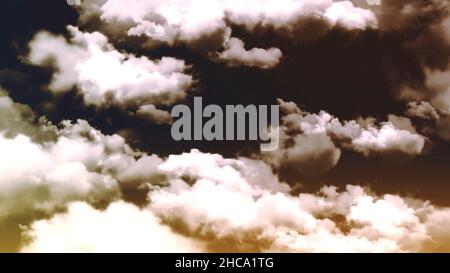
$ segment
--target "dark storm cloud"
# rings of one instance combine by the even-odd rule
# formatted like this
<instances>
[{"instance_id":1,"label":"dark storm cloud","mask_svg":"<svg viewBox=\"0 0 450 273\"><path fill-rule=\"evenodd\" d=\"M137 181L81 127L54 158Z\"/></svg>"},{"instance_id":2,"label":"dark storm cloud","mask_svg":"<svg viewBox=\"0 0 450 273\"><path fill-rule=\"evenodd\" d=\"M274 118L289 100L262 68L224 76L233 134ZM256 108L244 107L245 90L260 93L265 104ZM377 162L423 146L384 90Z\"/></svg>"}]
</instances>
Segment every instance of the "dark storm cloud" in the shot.
<instances>
[{"instance_id":1,"label":"dark storm cloud","mask_svg":"<svg viewBox=\"0 0 450 273\"><path fill-rule=\"evenodd\" d=\"M392 80L397 82L394 89L397 99L404 101L408 104L408 114L419 118L424 133L436 138L448 140L448 112L450 108L449 94L450 68L450 2L441 0L432 0L428 1L385 1L378 13L381 31L398 33L402 37L404 50L410 54L412 64L403 68L403 74L397 67Z\"/></svg>"}]
</instances>

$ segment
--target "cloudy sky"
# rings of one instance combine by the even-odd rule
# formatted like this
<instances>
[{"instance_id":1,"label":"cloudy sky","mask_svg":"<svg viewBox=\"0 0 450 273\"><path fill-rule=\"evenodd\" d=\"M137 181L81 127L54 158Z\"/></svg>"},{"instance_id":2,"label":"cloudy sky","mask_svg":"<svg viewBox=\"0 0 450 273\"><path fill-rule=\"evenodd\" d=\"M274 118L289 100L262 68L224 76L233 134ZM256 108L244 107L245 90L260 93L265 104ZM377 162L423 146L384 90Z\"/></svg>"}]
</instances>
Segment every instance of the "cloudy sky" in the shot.
<instances>
[{"instance_id":1,"label":"cloudy sky","mask_svg":"<svg viewBox=\"0 0 450 273\"><path fill-rule=\"evenodd\" d=\"M52 0L2 0L0 34L0 251L37 252L434 252L450 251L450 81L450 3L446 0L382 0L379 6L370 5L364 0L84 0L78 1ZM171 137L171 108L179 104L193 105L194 96L202 96L204 104L280 105L280 148L274 152L262 153L258 141L174 141Z\"/></svg>"}]
</instances>

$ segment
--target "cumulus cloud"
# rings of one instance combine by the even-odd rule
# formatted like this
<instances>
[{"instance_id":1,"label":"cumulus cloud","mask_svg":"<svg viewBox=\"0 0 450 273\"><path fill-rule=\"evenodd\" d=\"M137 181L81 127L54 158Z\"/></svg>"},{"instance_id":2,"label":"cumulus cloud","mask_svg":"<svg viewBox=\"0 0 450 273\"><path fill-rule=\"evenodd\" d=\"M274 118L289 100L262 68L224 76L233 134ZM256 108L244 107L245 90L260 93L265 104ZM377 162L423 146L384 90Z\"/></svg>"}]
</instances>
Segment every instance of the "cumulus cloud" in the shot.
<instances>
[{"instance_id":1,"label":"cumulus cloud","mask_svg":"<svg viewBox=\"0 0 450 273\"><path fill-rule=\"evenodd\" d=\"M28 243L22 251L173 251L278 251L301 252L393 252L448 251L449 232L443 226L450 221L450 215L447 208L439 208L423 201L390 194L378 195L358 186L348 186L341 191L334 187L324 187L319 193L291 195L288 186L278 180L264 163L246 159L226 159L219 155L202 153L194 150L189 153L171 156L158 168L170 175L168 186L154 188L149 194L149 204L142 209L122 202L112 204L106 211L98 211L83 203L70 204L68 213L56 215L50 219L35 222L25 232Z\"/></svg>"},{"instance_id":2,"label":"cumulus cloud","mask_svg":"<svg viewBox=\"0 0 450 273\"><path fill-rule=\"evenodd\" d=\"M36 122L22 118L34 114L30 109L12 101L10 97L4 95L0 100L0 114L13 117L5 127L1 123L0 132L0 145L2 152L0 156L0 222L16 217L35 218L34 214L50 215L56 211L65 208L66 204L72 201L82 200L94 204L101 204L121 198L121 188L130 186L136 188L145 183L152 183L156 180L155 169L162 161L158 156L145 154L134 151L126 144L124 139L117 135L107 136L90 126L86 121L80 120L75 123L68 121L62 122L59 128L48 122ZM9 134L10 129L15 129L14 134Z\"/></svg>"},{"instance_id":3,"label":"cumulus cloud","mask_svg":"<svg viewBox=\"0 0 450 273\"><path fill-rule=\"evenodd\" d=\"M70 37L69 41L61 36L56 36L47 32L39 32L29 44L30 50L27 60L32 64L42 66L50 66L55 69L49 89L55 93L64 92L76 88L87 104L94 105L99 107L112 105L124 108L135 108L147 104L170 104L184 99L188 90L193 82L192 76L185 73L187 67L185 62L171 57L164 57L159 60L151 60L146 57L138 57L132 54L123 53L115 49L104 35L98 32L89 33L83 32L72 26L68 26Z\"/></svg>"},{"instance_id":4,"label":"cumulus cloud","mask_svg":"<svg viewBox=\"0 0 450 273\"><path fill-rule=\"evenodd\" d=\"M433 231L438 228L438 222L448 221L446 210L434 207L427 202L405 198L389 194L378 196L358 186L349 186L342 192L333 187L324 187L318 194L302 194L294 196L285 191L284 187L277 191L273 185L280 183L275 179L271 187L262 187L254 182L252 176L240 176L246 179L234 179L231 174L225 175L221 172L205 172L195 166L186 168L186 158L196 159L200 156L217 160L217 155L201 155L196 151L178 156L172 156L160 167L176 174L168 187L157 189L149 193L149 209L162 218L170 225L178 227L180 232L206 241L208 250L230 250L239 251L256 250L260 251L357 252L382 252L425 251L444 246L447 239L439 240L437 234L441 239L445 237L443 230ZM188 183L183 180L184 175L191 175L195 172L196 179Z\"/></svg>"},{"instance_id":5,"label":"cumulus cloud","mask_svg":"<svg viewBox=\"0 0 450 273\"><path fill-rule=\"evenodd\" d=\"M229 13L230 20L234 23L244 25L248 28L251 29L259 25L275 27L276 28L288 28L292 30L298 27L297 23L302 20L315 17L325 21L331 27L336 25L340 25L349 29L362 29L371 27L375 27L377 23L374 15L371 11L356 7L349 1L338 1L336 2L328 0L320 1L306 1L284 0L280 2L251 0L247 1L241 1L233 0L231 1L224 1L224 4Z\"/></svg>"},{"instance_id":6,"label":"cumulus cloud","mask_svg":"<svg viewBox=\"0 0 450 273\"><path fill-rule=\"evenodd\" d=\"M384 124L379 128L370 127L362 131L358 137L352 140L352 146L356 151L361 152L365 155L370 155L371 153L398 152L413 156L420 154L424 147L425 141L424 137L417 134L414 134L407 130L400 130L391 123L389 122Z\"/></svg>"},{"instance_id":7,"label":"cumulus cloud","mask_svg":"<svg viewBox=\"0 0 450 273\"><path fill-rule=\"evenodd\" d=\"M27 214L35 212L48 213L63 207L69 200L88 200L94 203L113 198L119 196L117 181L110 176L97 173L94 169L98 159L104 156L103 147L94 142L90 142L80 137L69 137L62 135L55 143L36 144L28 137L20 134L13 138L7 138L2 134L0 138L0 146L4 152L0 158L1 165L0 170L1 177L0 182L1 193L0 210L0 221L10 216L16 216L23 213Z\"/></svg>"},{"instance_id":8,"label":"cumulus cloud","mask_svg":"<svg viewBox=\"0 0 450 273\"><path fill-rule=\"evenodd\" d=\"M241 40L237 38L228 39L232 33L233 27L240 27L251 35L262 30L275 30L280 36L298 41L309 41L323 36L331 29L336 27L352 30L361 30L377 27L377 19L372 11L356 7L350 1L316 0L299 1L295 0L284 0L280 1L262 0L179 0L159 1L151 0L139 1L135 0L126 2L115 0L84 1L78 9L80 13L80 24L90 26L100 30L104 33L121 41L131 41L145 48L154 48L161 45L176 46L183 45L200 52L207 52L213 60L218 59L230 66L242 65L267 69L276 66L282 56L281 50L275 47L267 49L257 47L247 50ZM226 47L223 52L216 54L222 47Z\"/></svg>"},{"instance_id":9,"label":"cumulus cloud","mask_svg":"<svg viewBox=\"0 0 450 273\"><path fill-rule=\"evenodd\" d=\"M279 149L273 152L266 153L262 154L264 159L282 172L292 172L296 175L306 175L306 176L323 174L336 166L340 158L342 152L334 143L328 135L324 133L300 134L291 136L282 132L281 145Z\"/></svg>"},{"instance_id":10,"label":"cumulus cloud","mask_svg":"<svg viewBox=\"0 0 450 273\"><path fill-rule=\"evenodd\" d=\"M0 92L0 225L8 221L23 225L22 252L200 252L218 251L357 252L385 252L450 251L450 234L446 228L450 222L450 209L437 207L428 202L392 194L378 194L356 185L348 185L343 189L324 187L318 192L294 194L295 190L283 180L283 171L293 172L297 179L326 172L338 164L343 150L350 150L368 157L415 157L423 152L426 138L418 133L409 118L392 115L384 123L372 118L345 121L323 111L317 114L305 112L292 102L279 101L283 113L279 151L250 157L229 158L196 150L164 158L134 150L119 135L105 135L85 121L64 121L57 126L35 115L29 107L15 102L5 93ZM376 17L372 11L355 7L350 1L314 0L169 0L165 1L151 0L94 0L81 2L80 21L87 28L93 27L102 32L84 32L69 25L67 38L44 32L38 33L29 44L30 51L26 59L31 64L54 68L48 89L56 94L76 90L87 104L101 108L111 106L133 111L138 117L160 124L171 123L170 114L162 109L185 98L194 81L184 61L169 56L156 60L123 52L116 46L122 41L132 41L145 47L159 45L184 46L213 53L228 66L246 66L267 69L277 66L284 54L277 48L246 48L243 40L231 37L230 30L238 25L245 35L267 30L296 41L310 40L324 35L332 28L362 30L379 26L384 31L421 32L403 36L412 38L404 50L423 53L416 61L424 67L424 85L419 87L406 85L400 96L409 102L407 117L433 120L441 137L450 138L448 60L439 56L450 42L448 13L442 12L449 8L445 0L421 1L385 0ZM125 196L128 189L144 191L148 199L138 206ZM442 40L431 50L423 50L425 45L440 35ZM106 36L114 37L115 47Z\"/></svg>"},{"instance_id":11,"label":"cumulus cloud","mask_svg":"<svg viewBox=\"0 0 450 273\"><path fill-rule=\"evenodd\" d=\"M187 0L156 1L152 0L140 1L130 1L125 5L122 1L114 0L106 0L83 4L80 9L81 15L81 23L91 22L93 18L100 19L102 27L107 31L111 29L107 26L114 25L126 31L129 36L143 36L148 39L145 43L162 43L170 45L181 44L187 44L194 47L207 44L210 49L217 49L225 42L228 28L234 25L244 26L250 33L258 26L280 30L285 33L289 33L293 38L304 39L312 35L319 29L320 34L335 26L339 26L350 29L363 29L377 26L376 17L371 11L356 7L349 1L341 1L335 2L331 0L311 1L282 0L277 2L265 0ZM314 31L310 31L304 28L305 24L314 27ZM291 35L296 33L300 35Z\"/></svg>"},{"instance_id":12,"label":"cumulus cloud","mask_svg":"<svg viewBox=\"0 0 450 273\"><path fill-rule=\"evenodd\" d=\"M289 176L316 176L327 172L338 164L343 149L351 150L368 157L380 156L389 160L400 160L409 159L421 154L425 146L426 138L417 133L410 119L389 114L389 121L377 123L375 119L363 119L347 121L343 121L322 110L318 115L302 111L295 103L279 100L280 108L284 113L280 129L280 148L273 152L263 153L262 158L282 173Z\"/></svg>"},{"instance_id":13,"label":"cumulus cloud","mask_svg":"<svg viewBox=\"0 0 450 273\"><path fill-rule=\"evenodd\" d=\"M264 49L258 48L253 48L249 50L245 49L245 45L243 41L237 38L230 38L225 45L225 50L219 54L219 60L224 61L230 66L244 66L255 67L263 69L267 69L272 68L278 65L282 56L281 50L277 48Z\"/></svg>"},{"instance_id":14,"label":"cumulus cloud","mask_svg":"<svg viewBox=\"0 0 450 273\"><path fill-rule=\"evenodd\" d=\"M197 150L177 155L171 155L166 159L133 151L120 136L106 136L83 121L73 123L65 121L60 128L54 128L54 140L37 143L22 133L10 138L2 136L0 142L2 152L0 174L0 221L8 217L28 214L33 223L23 222L23 252L111 252L128 251L150 252L267 251L316 252L391 252L447 250L449 234L439 226L450 220L446 209L439 209L426 202L390 195L377 196L358 186L349 186L342 192L333 187L325 187L318 193L293 195L291 187L282 181L264 161L242 157L230 159L217 154L203 153ZM125 186L137 188L149 184L148 202L142 209L121 200L121 188ZM288 113L293 124L314 131L314 122L306 124L293 122L306 115L292 103L281 103L281 108ZM98 209L97 204L108 204L105 210ZM322 131L324 142L329 140L327 133ZM311 133L304 137L321 138Z\"/></svg>"},{"instance_id":15,"label":"cumulus cloud","mask_svg":"<svg viewBox=\"0 0 450 273\"><path fill-rule=\"evenodd\" d=\"M425 138L417 133L410 120L406 118L391 115L388 122L381 122L378 126L374 119L342 121L326 112L322 111L318 114L312 114L301 110L292 103L287 103L279 99L281 109L287 113L282 120L283 125L282 129L288 136L295 137L299 135L317 135L324 134L332 139L335 145L361 153L367 156L378 155L399 154L411 157L421 154L425 144Z\"/></svg>"}]
</instances>

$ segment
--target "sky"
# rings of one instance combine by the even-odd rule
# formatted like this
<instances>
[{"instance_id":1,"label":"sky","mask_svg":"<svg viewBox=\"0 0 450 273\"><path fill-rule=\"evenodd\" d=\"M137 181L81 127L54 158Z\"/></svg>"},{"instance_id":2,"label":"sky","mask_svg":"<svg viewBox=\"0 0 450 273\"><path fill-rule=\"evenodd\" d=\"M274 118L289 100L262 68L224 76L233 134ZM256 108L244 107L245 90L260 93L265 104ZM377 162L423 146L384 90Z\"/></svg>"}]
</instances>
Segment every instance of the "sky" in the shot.
<instances>
[{"instance_id":1,"label":"sky","mask_svg":"<svg viewBox=\"0 0 450 273\"><path fill-rule=\"evenodd\" d=\"M64 0L5 0L0 11L0 222L0 252L448 252L450 248L450 177L450 4L444 0L384 0L378 5L369 5L368 1L296 0L84 0L68 2ZM193 107L194 97L201 97L204 105L278 105L280 109L280 147L274 152L260 152L260 141L174 141L171 136L171 109L180 103Z\"/></svg>"}]
</instances>

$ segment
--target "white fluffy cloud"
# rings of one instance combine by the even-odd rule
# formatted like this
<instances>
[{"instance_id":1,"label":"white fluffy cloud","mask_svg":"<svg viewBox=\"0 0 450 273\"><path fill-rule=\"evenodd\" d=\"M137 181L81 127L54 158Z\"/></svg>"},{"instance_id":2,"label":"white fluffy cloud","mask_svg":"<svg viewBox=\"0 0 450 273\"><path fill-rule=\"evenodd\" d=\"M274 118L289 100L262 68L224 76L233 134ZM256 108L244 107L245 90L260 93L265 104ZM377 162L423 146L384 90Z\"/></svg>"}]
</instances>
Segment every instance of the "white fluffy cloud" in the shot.
<instances>
[{"instance_id":1,"label":"white fluffy cloud","mask_svg":"<svg viewBox=\"0 0 450 273\"><path fill-rule=\"evenodd\" d=\"M56 215L52 219L36 221L24 234L30 241L23 251L195 251L279 251L302 252L383 252L448 251L449 233L444 227L450 220L448 209L434 207L430 203L390 194L378 196L358 186L347 186L345 190L339 191L333 187L325 187L317 194L301 194L296 196L289 194L289 187L278 180L263 162L245 159L226 159L219 155L202 153L194 150L189 153L171 156L157 168L170 176L168 186L154 188L149 194L149 204L143 210L122 202L113 204L105 211L98 211L82 203L71 204L67 213Z\"/></svg>"},{"instance_id":2,"label":"white fluffy cloud","mask_svg":"<svg viewBox=\"0 0 450 273\"><path fill-rule=\"evenodd\" d=\"M85 121L80 120L75 123L63 121L60 129L48 123L34 122L34 119L24 119L29 115L34 116L33 112L23 105L14 102L5 94L0 99L0 115L14 117L6 124L0 124L0 148L2 152L0 156L0 223L4 220L15 217L34 218L34 214L43 215L51 214L60 209L64 209L68 202L82 200L94 204L112 201L121 197L121 187L133 186L137 187L141 184L153 182L152 177L157 167L163 161L156 155L151 156L133 151L125 142L123 138L117 135L107 136L92 127ZM11 135L11 129L16 130Z\"/></svg>"},{"instance_id":3,"label":"white fluffy cloud","mask_svg":"<svg viewBox=\"0 0 450 273\"><path fill-rule=\"evenodd\" d=\"M328 0L312 1L284 0L275 2L268 0L249 0L245 1L233 0L224 0L224 5L229 14L230 20L234 23L244 25L250 29L258 25L269 26L277 28L286 28L295 29L297 22L303 19L314 17L323 20L331 26L339 25L351 29L363 29L376 26L377 22L375 16L371 11L356 7L349 1L336 1Z\"/></svg>"},{"instance_id":4,"label":"white fluffy cloud","mask_svg":"<svg viewBox=\"0 0 450 273\"><path fill-rule=\"evenodd\" d=\"M322 174L330 170L337 165L342 153L342 149L352 150L368 157L379 156L389 159L400 160L409 159L421 154L425 148L426 138L417 132L408 118L389 115L389 121L377 123L375 119L363 119L347 121L342 121L328 113L324 111L314 114L302 111L295 103L279 100L280 108L283 114L280 130L280 148L273 152L263 153L261 158L284 174L291 174L305 176L313 176Z\"/></svg>"},{"instance_id":5,"label":"white fluffy cloud","mask_svg":"<svg viewBox=\"0 0 450 273\"><path fill-rule=\"evenodd\" d=\"M170 44L193 41L217 33L224 33L228 22L247 27L250 31L257 26L292 29L296 28L298 21L309 18L321 20L330 27L338 25L351 29L362 29L376 26L377 22L375 16L371 11L355 7L350 1L314 0L301 1L295 0L283 0L279 1L261 0L173 0L166 1L152 0L139 1L135 0L124 3L118 0L107 0L92 4L85 4L81 10L83 15L87 13L96 14L105 23L129 22L133 25L128 31L128 35L144 35L153 40Z\"/></svg>"},{"instance_id":6,"label":"white fluffy cloud","mask_svg":"<svg viewBox=\"0 0 450 273\"><path fill-rule=\"evenodd\" d=\"M276 151L262 154L262 158L283 173L291 173L309 176L325 173L337 165L342 153L342 149L352 150L368 157L379 156L391 159L402 160L411 158L421 154L425 146L426 138L417 133L411 122L408 118L390 115L388 121L377 124L375 120L370 118L363 120L342 121L323 110L318 115L302 111L295 103L279 100L280 108L284 112L280 133L280 148Z\"/></svg>"},{"instance_id":7,"label":"white fluffy cloud","mask_svg":"<svg viewBox=\"0 0 450 273\"><path fill-rule=\"evenodd\" d=\"M265 29L272 29L295 40L309 40L322 36L330 29L337 26L349 29L362 29L373 28L377 26L377 20L372 11L356 7L350 1L316 0L281 0L276 1L264 0L151 0L140 1L134 0L125 2L118 0L100 0L98 1L86 1L80 8L80 22L86 24L92 21L103 31L110 35L123 38L125 32L128 37L144 37L142 45L149 47L161 44L172 46L182 44L201 51L214 52L225 46L225 50L220 56L221 61L228 61L229 65L245 65L267 69L275 66L279 61L282 55L280 50L276 48L266 49L254 48L247 51L237 38L228 41L233 26L241 26L251 34L258 27Z\"/></svg>"},{"instance_id":8,"label":"white fluffy cloud","mask_svg":"<svg viewBox=\"0 0 450 273\"><path fill-rule=\"evenodd\" d=\"M219 59L226 62L230 66L244 66L255 67L259 68L264 69L272 68L278 65L282 56L281 50L277 48L264 49L258 48L253 48L249 50L245 49L245 45L243 41L237 38L230 38L225 44L225 50L219 54Z\"/></svg>"},{"instance_id":9,"label":"white fluffy cloud","mask_svg":"<svg viewBox=\"0 0 450 273\"><path fill-rule=\"evenodd\" d=\"M352 148L359 152L360 152L367 156L373 153L394 152L398 152L413 156L421 154L424 147L425 141L424 137L406 130L401 130L397 128L390 122L384 124L379 128L375 128L371 126L361 132L361 134L356 138L352 140Z\"/></svg>"},{"instance_id":10,"label":"white fluffy cloud","mask_svg":"<svg viewBox=\"0 0 450 273\"><path fill-rule=\"evenodd\" d=\"M68 91L75 87L83 97L87 104L102 106L114 105L125 108L135 108L147 104L170 104L184 99L188 90L193 82L192 76L185 73L187 67L183 61L169 57L164 57L159 60L151 60L146 57L138 57L131 54L119 52L109 43L107 38L99 32L87 33L79 31L77 27L69 26L70 39L68 40L61 36L56 36L46 32L39 32L30 43L30 52L27 58L31 64L43 66L50 65L55 69L49 89L55 93Z\"/></svg>"},{"instance_id":11,"label":"white fluffy cloud","mask_svg":"<svg viewBox=\"0 0 450 273\"><path fill-rule=\"evenodd\" d=\"M158 170L166 174L172 178L187 177L194 180L201 178L206 178L216 180L222 184L226 184L238 190L245 191L249 190L247 183L256 188L277 192L285 192L289 190L288 185L279 182L277 177L273 173L268 165L261 161L245 158L231 159L227 159L220 155L216 154L206 154L197 150L193 150L189 153L185 153L180 155L170 155L165 162L158 166ZM243 186L246 188L239 188Z\"/></svg>"},{"instance_id":12,"label":"white fluffy cloud","mask_svg":"<svg viewBox=\"0 0 450 273\"><path fill-rule=\"evenodd\" d=\"M380 123L378 126L373 119L345 121L341 121L328 113L323 111L318 114L313 114L302 111L292 103L286 103L280 100L281 108L288 114L283 119L284 131L291 135L295 136L299 134L307 135L316 134L325 134L331 137L337 145L349 149L359 152L367 156L374 155L393 154L400 154L408 156L415 156L422 153L425 143L425 138L417 133L407 118L391 116L389 121Z\"/></svg>"},{"instance_id":13,"label":"white fluffy cloud","mask_svg":"<svg viewBox=\"0 0 450 273\"><path fill-rule=\"evenodd\" d=\"M26 219L22 252L115 252L122 251L157 252L185 251L189 252L210 251L374 252L447 251L450 234L440 226L450 221L448 210L434 207L427 202L390 195L377 196L358 186L348 186L343 192L329 186L314 194L291 195L291 187L281 181L268 164L260 160L245 158L227 159L220 155L203 153L197 150L179 155L171 155L165 159L133 151L119 135L106 136L83 121L73 123L65 121L59 129L53 126L28 123L37 130L50 130L53 134L49 140L33 140L24 133L18 132L11 137L0 134L0 149L5 152L0 156L0 221L13 218ZM295 124L307 133L303 136L318 140L318 133L333 146L328 130L320 131L335 123L319 116L301 114L294 103L282 103L283 110L289 112L287 124ZM148 184L148 203L142 208L120 201L123 187L139 188ZM15 109L19 117L26 109L6 98L10 105L1 109ZM334 130L343 134L351 134L345 126L335 126ZM295 158L309 149L294 149L289 152ZM96 209L98 204L109 204L105 210ZM362 134L355 134L357 140Z\"/></svg>"},{"instance_id":14,"label":"white fluffy cloud","mask_svg":"<svg viewBox=\"0 0 450 273\"><path fill-rule=\"evenodd\" d=\"M9 139L2 134L0 138L0 146L3 152L0 158L1 165L0 170L0 221L6 217L37 212L50 213L59 208L63 208L68 201L75 200L88 200L94 203L115 198L119 195L117 181L108 175L97 173L95 169L97 162L104 157L104 147L100 143L90 142L80 137L72 137L62 136L54 143L37 144L28 137L20 134L13 138Z\"/></svg>"},{"instance_id":15,"label":"white fluffy cloud","mask_svg":"<svg viewBox=\"0 0 450 273\"><path fill-rule=\"evenodd\" d=\"M287 168L303 174L313 174L325 172L337 165L343 149L349 149L367 156L399 155L413 157L422 153L426 138L418 134L409 119L390 115L387 122L378 122L373 118L343 121L323 111L317 114L304 112L294 103L279 102L283 112L280 151L263 155L262 160L241 157L230 159L217 154L203 153L197 150L164 158L135 151L118 135L106 136L82 120L76 122L64 121L59 128L42 119L38 120L29 107L16 103L0 90L0 223L12 219L24 224L22 252L157 252L248 251L332 252L377 252L450 251L450 232L446 228L450 223L450 209L436 207L427 202L390 194L378 195L358 186L348 185L343 191L333 187L325 187L315 194L292 194L293 190L274 173ZM246 66L267 69L277 66L284 54L277 48L246 48L243 40L231 37L230 29L237 24L250 34L267 28L296 40L306 40L319 37L332 28L361 29L376 27L379 22L371 11L356 7L349 1L315 0L131 0L126 2L117 0L82 1L80 22L99 23L98 30L122 40L126 37L147 47L162 44L171 46L182 45L217 53L218 58L230 66ZM44 32L38 33L30 43L28 62L35 65L52 67L54 71L49 88L54 93L67 92L75 88L88 104L100 107L114 106L135 111L137 116L159 124L171 123L169 113L157 108L183 100L194 81L184 61L169 57L154 60L125 53L114 47L101 32L87 33L69 25L67 38ZM402 96L422 103L411 103L407 115L434 120L442 134L450 132L450 118L444 115L450 108L450 92L448 88L448 71L427 70L426 88L432 91L425 95L414 90L406 90ZM144 189L149 189L147 202L140 207L122 200L125 189ZM399 26L409 19L414 4L403 9ZM384 24L390 19L383 15ZM444 40L450 35L444 31Z\"/></svg>"},{"instance_id":16,"label":"white fluffy cloud","mask_svg":"<svg viewBox=\"0 0 450 273\"><path fill-rule=\"evenodd\" d=\"M101 253L120 252L157 252L161 253L176 252L200 252L200 244L175 233L167 226L161 225L161 220L157 218L148 210L142 210L135 206L124 202L117 202L112 204L104 211L97 210L86 203L79 202L70 204L66 214L58 214L49 220L43 220L33 223L30 229L25 231L24 235L32 242L21 250L25 252L50 252L54 253L81 252L97 252Z\"/></svg>"},{"instance_id":17,"label":"white fluffy cloud","mask_svg":"<svg viewBox=\"0 0 450 273\"><path fill-rule=\"evenodd\" d=\"M256 177L243 175L245 169L232 166L237 162L224 159L217 155L200 154L197 150L190 153L171 157L160 166L174 175L169 186L152 191L149 195L150 199L149 209L168 223L184 227L183 231L198 239L204 239L210 249L220 249L220 242L228 243L228 250L251 250L327 252L394 252L431 250L446 244L448 233L439 228L439 223L450 220L446 210L433 207L429 203L388 194L380 196L373 194L358 186L349 186L342 192L333 187L324 187L318 194L302 194L295 196L288 193L284 187L277 191L275 185L280 183L277 179L273 180L271 186L262 186L254 181ZM204 169L196 165L187 163L198 159L203 158L200 162L209 161L227 163L218 170L205 165ZM184 175L195 176L195 180L187 183L182 179ZM232 173L240 173L239 180ZM343 216L340 221L338 216Z\"/></svg>"}]
</instances>

